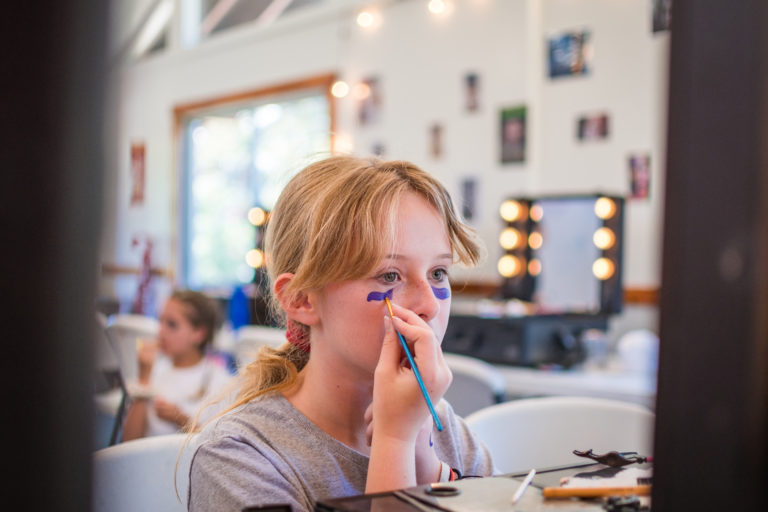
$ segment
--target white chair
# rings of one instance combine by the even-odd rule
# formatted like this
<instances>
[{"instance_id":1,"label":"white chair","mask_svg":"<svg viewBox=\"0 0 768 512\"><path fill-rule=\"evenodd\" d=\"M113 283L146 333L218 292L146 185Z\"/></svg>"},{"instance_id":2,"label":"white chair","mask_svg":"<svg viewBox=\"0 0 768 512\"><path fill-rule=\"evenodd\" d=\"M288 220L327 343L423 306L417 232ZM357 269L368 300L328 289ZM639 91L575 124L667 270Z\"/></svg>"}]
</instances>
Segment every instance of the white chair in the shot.
<instances>
[{"instance_id":1,"label":"white chair","mask_svg":"<svg viewBox=\"0 0 768 512\"><path fill-rule=\"evenodd\" d=\"M110 317L106 330L109 342L117 358L124 382L129 382L138 378L138 367L136 341L140 338L154 338L158 335L159 327L159 322L154 318L142 315L128 314L118 314Z\"/></svg>"},{"instance_id":2,"label":"white chair","mask_svg":"<svg viewBox=\"0 0 768 512\"><path fill-rule=\"evenodd\" d=\"M465 418L468 425L487 445L499 470L508 473L576 463L588 463L589 459L573 455L573 450L585 451L591 449L597 454L610 451L627 452L636 452L644 456L651 456L654 421L654 413L642 406L626 402L599 398L558 396L554 397L528 398L501 403L478 411Z\"/></svg>"},{"instance_id":3,"label":"white chair","mask_svg":"<svg viewBox=\"0 0 768 512\"><path fill-rule=\"evenodd\" d=\"M257 325L244 325L237 329L235 333L235 356L238 368L245 366L255 359L261 346L265 345L273 348L277 348L286 342L286 329Z\"/></svg>"},{"instance_id":4,"label":"white chair","mask_svg":"<svg viewBox=\"0 0 768 512\"><path fill-rule=\"evenodd\" d=\"M168 435L143 438L119 444L94 452L92 459L93 465L93 507L92 512L179 511L186 511L187 492L189 481L189 469L194 448L195 436L181 453L187 434L178 433Z\"/></svg>"},{"instance_id":5,"label":"white chair","mask_svg":"<svg viewBox=\"0 0 768 512\"><path fill-rule=\"evenodd\" d=\"M499 403L504 399L506 383L503 375L497 368L483 360L469 356L452 353L444 353L443 356L453 375L453 381L444 397L451 405L457 414L464 417L480 409Z\"/></svg>"}]
</instances>

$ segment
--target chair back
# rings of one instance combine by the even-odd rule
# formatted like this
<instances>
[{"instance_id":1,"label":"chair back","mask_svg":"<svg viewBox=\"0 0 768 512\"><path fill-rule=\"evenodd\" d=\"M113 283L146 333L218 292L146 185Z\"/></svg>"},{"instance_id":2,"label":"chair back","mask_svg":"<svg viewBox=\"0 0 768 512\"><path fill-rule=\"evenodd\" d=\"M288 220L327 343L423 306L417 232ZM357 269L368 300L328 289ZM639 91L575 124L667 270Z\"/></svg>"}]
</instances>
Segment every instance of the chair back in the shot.
<instances>
[{"instance_id":1,"label":"chair back","mask_svg":"<svg viewBox=\"0 0 768 512\"><path fill-rule=\"evenodd\" d=\"M235 342L236 346L235 353L238 369L254 361L261 346L265 345L273 348L277 348L286 342L286 329L257 325L244 325L237 329L235 333Z\"/></svg>"},{"instance_id":2,"label":"chair back","mask_svg":"<svg viewBox=\"0 0 768 512\"><path fill-rule=\"evenodd\" d=\"M451 405L458 415L464 417L480 409L493 405L502 401L505 394L506 382L502 374L497 368L483 360L469 356L445 352L443 356L453 375L453 380L444 397Z\"/></svg>"},{"instance_id":3,"label":"chair back","mask_svg":"<svg viewBox=\"0 0 768 512\"><path fill-rule=\"evenodd\" d=\"M498 469L504 473L515 472L590 461L572 454L573 450L585 451L591 449L598 454L610 451L635 452L648 457L652 454L653 443L654 414L649 409L636 404L614 400L586 397L559 396L521 399L502 403L477 411L466 418L467 424L489 448Z\"/></svg>"},{"instance_id":4,"label":"chair back","mask_svg":"<svg viewBox=\"0 0 768 512\"><path fill-rule=\"evenodd\" d=\"M93 456L93 512L131 512L143 510L149 511L180 512L187 510L186 502L189 479L189 470L195 443L194 435L182 453L180 453L188 434L178 433L167 435L142 438L126 442L96 451ZM178 498L174 484L178 487Z\"/></svg>"},{"instance_id":5,"label":"chair back","mask_svg":"<svg viewBox=\"0 0 768 512\"><path fill-rule=\"evenodd\" d=\"M123 378L125 383L138 378L138 368L136 340L143 337L154 338L158 335L159 327L159 322L154 318L142 315L128 314L118 314L110 317L106 330L109 342L117 358Z\"/></svg>"}]
</instances>

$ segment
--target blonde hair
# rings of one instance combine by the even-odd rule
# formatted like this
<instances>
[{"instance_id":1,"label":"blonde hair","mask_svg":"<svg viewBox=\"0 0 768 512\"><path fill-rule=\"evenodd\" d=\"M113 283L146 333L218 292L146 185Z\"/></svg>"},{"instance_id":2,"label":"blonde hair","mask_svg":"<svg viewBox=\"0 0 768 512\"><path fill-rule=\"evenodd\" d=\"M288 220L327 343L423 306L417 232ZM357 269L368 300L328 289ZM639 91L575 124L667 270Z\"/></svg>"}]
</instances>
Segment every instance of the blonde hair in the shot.
<instances>
[{"instance_id":1,"label":"blonde hair","mask_svg":"<svg viewBox=\"0 0 768 512\"><path fill-rule=\"evenodd\" d=\"M304 291L321 289L329 283L360 278L372 272L394 240L394 230L398 201L405 192L415 192L434 207L444 221L450 245L456 262L474 266L480 258L480 248L473 230L462 223L455 211L450 195L439 181L413 164L405 161L386 161L345 156L334 156L307 166L287 184L270 215L265 236L265 250L268 274L271 282L284 273L292 273L293 277L283 290L283 301L292 302L299 298ZM233 409L265 393L288 389L296 383L298 373L309 359L309 353L289 342L276 349L262 347L256 360L242 370L238 394ZM285 316L274 292L271 296L272 311L280 317ZM308 327L290 321L289 329L300 329L311 343Z\"/></svg>"}]
</instances>

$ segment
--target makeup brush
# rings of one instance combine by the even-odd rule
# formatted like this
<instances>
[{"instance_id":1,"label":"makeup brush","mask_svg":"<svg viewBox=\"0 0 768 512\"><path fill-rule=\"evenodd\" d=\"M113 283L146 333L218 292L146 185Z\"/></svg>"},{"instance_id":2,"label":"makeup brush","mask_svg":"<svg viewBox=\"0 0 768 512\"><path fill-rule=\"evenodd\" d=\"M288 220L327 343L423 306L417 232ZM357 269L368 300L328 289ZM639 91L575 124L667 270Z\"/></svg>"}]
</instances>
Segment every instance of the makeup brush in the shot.
<instances>
[{"instance_id":1,"label":"makeup brush","mask_svg":"<svg viewBox=\"0 0 768 512\"><path fill-rule=\"evenodd\" d=\"M421 377L420 373L406 342L403 336L395 329L395 331L401 343L401 345L407 357L425 400L430 411L438 431L442 431L443 427L437 415L431 400ZM387 306L389 312L390 318L394 318L393 312L389 298L384 296L384 300Z\"/></svg>"}]
</instances>

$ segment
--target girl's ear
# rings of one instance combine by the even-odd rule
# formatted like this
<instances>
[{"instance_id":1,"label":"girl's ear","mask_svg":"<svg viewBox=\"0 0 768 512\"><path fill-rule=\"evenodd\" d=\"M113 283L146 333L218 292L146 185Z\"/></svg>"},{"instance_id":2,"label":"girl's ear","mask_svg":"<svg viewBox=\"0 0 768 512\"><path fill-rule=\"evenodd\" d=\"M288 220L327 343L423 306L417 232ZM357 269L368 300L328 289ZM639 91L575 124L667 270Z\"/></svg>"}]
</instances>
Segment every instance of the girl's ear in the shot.
<instances>
[{"instance_id":1,"label":"girl's ear","mask_svg":"<svg viewBox=\"0 0 768 512\"><path fill-rule=\"evenodd\" d=\"M286 292L287 286L295 275L291 273L283 273L277 277L274 283L273 290L286 314L287 318L308 326L316 324L318 319L316 310L308 294L301 292L295 297L289 297Z\"/></svg>"}]
</instances>

